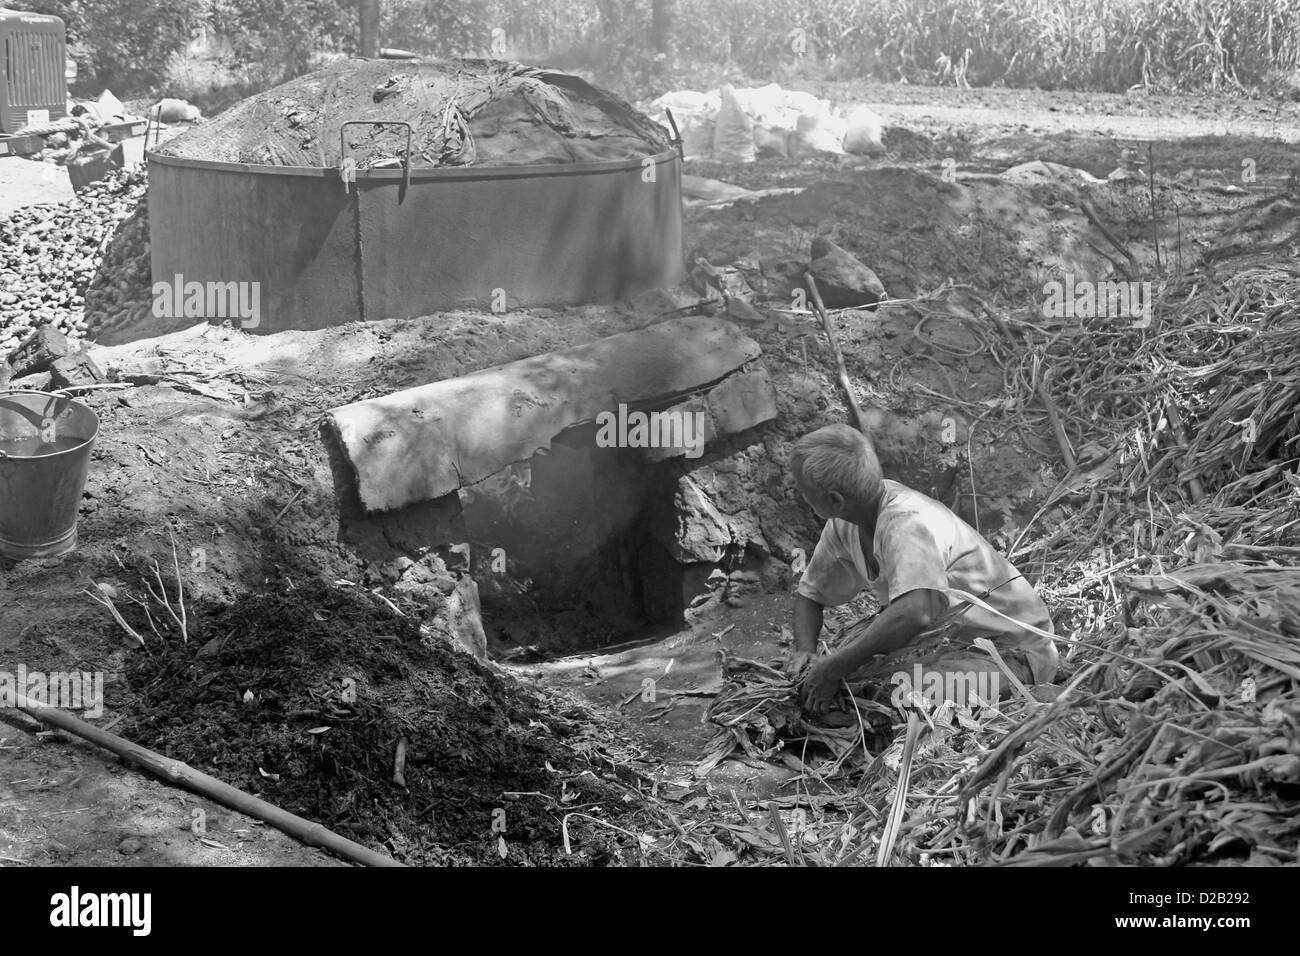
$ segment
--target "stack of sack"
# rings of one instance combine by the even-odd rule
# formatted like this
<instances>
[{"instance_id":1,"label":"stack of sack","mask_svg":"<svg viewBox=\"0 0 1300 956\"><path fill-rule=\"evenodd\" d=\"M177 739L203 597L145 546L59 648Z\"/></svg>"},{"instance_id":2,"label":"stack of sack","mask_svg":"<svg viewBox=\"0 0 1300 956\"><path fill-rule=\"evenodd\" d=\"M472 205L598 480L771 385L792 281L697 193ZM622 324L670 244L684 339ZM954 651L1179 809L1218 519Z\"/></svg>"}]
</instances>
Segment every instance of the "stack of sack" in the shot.
<instances>
[{"instance_id":1,"label":"stack of sack","mask_svg":"<svg viewBox=\"0 0 1300 956\"><path fill-rule=\"evenodd\" d=\"M883 119L868 107L859 105L842 112L810 93L782 89L778 84L749 89L736 89L729 84L710 92L674 91L640 107L654 119L668 128L667 111L671 110L683 140L685 159L707 159L731 163L747 163L770 157L797 159L820 154L873 156L883 153Z\"/></svg>"}]
</instances>

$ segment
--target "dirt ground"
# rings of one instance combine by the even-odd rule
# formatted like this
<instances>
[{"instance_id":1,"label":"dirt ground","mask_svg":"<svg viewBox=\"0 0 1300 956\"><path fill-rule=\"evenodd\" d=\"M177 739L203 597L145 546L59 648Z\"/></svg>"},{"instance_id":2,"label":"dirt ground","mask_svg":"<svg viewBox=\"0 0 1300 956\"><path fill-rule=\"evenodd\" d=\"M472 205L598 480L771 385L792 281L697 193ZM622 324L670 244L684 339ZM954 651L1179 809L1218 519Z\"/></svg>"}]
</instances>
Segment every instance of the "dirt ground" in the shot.
<instances>
[{"instance_id":1,"label":"dirt ground","mask_svg":"<svg viewBox=\"0 0 1300 956\"><path fill-rule=\"evenodd\" d=\"M493 316L467 312L257 338L202 326L98 352L105 366L151 359L172 376L167 383L87 394L102 422L80 515L78 550L58 559L0 564L0 670L103 670L108 690L102 725L414 864L502 862L490 821L504 791L536 792L509 805L506 864L611 863L628 860L628 841L594 825L577 830L578 858L560 851L560 819L575 808L607 820L636 819L641 794L654 783L705 803L783 792L786 770L734 761L698 782L688 772L709 732L700 722L720 648L761 660L780 656L790 585L779 574L702 604L681 628L643 643L538 662L482 666L448 658L446 613L374 559L341 544L330 467L316 430L327 408L620 332L654 320L644 309L591 307ZM881 449L889 473L957 507L999 545L1061 475L1046 423L993 433L972 408L999 395L1002 369L986 355L995 345L968 292L1022 307L1037 299L1044 274L1067 269L1105 275L1107 242L1079 210L1074 186L981 177L1033 159L1066 164L1103 176L1116 165L1121 137L1154 137L1159 215L1154 241L1145 186L1094 193L1098 214L1143 263L1195 262L1230 253L1243 234L1294 242L1295 212L1267 218L1299 162L1300 110L1266 103L883 87L869 91L890 123L882 162L761 163L738 170L700 162L687 171L748 186L804 186L803 194L687 214L685 243L718 264L805 254L810 237L828 233L875 268L893 297L920 297L949 282L972 288L838 317L850 375L895 416ZM11 712L0 713L0 865L339 865L268 827L127 768L108 755ZM779 419L712 469L719 505L753 515L754 534L780 563L814 542L818 526L783 475L784 451L796 435L843 416L827 347L806 315L755 332L778 393ZM146 642L141 650L85 591L106 583L120 595L141 597L154 559L170 585L173 537L192 618L187 641L165 627L156 637L136 605L118 601ZM399 735L435 763L412 762L407 789L391 784L391 750ZM326 689L355 674L376 691L355 708L321 702ZM959 420L959 447L937 439L947 416ZM1242 159L1254 159L1257 181L1241 183ZM639 695L646 677L656 680L656 701ZM948 156L956 160L956 183L941 177ZM448 780L429 768L461 766ZM1188 168L1203 184L1173 179Z\"/></svg>"}]
</instances>

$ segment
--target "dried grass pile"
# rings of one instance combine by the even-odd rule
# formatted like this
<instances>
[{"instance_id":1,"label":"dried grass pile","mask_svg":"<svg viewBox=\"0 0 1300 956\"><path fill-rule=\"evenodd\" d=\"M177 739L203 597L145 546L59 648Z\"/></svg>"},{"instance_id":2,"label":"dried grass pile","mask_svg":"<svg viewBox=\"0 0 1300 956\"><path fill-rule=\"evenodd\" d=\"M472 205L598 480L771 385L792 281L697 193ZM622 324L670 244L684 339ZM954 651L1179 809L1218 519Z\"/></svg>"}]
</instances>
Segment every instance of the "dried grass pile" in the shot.
<instances>
[{"instance_id":1,"label":"dried grass pile","mask_svg":"<svg viewBox=\"0 0 1300 956\"><path fill-rule=\"evenodd\" d=\"M871 744L865 711L861 727L827 731L804 723L783 675L737 671L709 714L721 730L708 759L738 747L752 758L784 760L819 791L784 803L786 823L773 826L787 837L791 812L801 814L792 839L769 845L759 861L841 866L869 860L892 865L1271 865L1300 863L1300 425L1300 268L1288 260L1244 267L1224 278L1189 276L1164 284L1150 322L1094 318L1054 328L1033 317L997 314L1004 336L1028 345L1007 350L1007 394L985 421L1024 425L1048 406L1081 459L1012 546L1012 560L1034 575L1069 645L1059 697L1045 702L1020 694L996 707L893 710L894 740L880 753Z\"/></svg>"}]
</instances>

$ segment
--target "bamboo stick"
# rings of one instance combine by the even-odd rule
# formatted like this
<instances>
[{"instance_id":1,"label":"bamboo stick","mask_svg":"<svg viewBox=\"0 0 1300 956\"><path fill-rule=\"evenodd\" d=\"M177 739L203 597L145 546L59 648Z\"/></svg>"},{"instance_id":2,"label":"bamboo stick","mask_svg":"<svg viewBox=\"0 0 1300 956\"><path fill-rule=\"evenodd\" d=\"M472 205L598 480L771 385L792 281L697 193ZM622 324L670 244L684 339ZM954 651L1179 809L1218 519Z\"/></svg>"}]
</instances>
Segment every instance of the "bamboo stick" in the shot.
<instances>
[{"instance_id":1,"label":"bamboo stick","mask_svg":"<svg viewBox=\"0 0 1300 956\"><path fill-rule=\"evenodd\" d=\"M1050 374L1050 369L1040 380L1037 386L1037 393L1044 406L1054 436L1060 449L1068 471L1073 472L1077 463L1069 442L1068 437L1058 412L1050 396L1047 385Z\"/></svg>"},{"instance_id":2,"label":"bamboo stick","mask_svg":"<svg viewBox=\"0 0 1300 956\"><path fill-rule=\"evenodd\" d=\"M815 308L830 345L837 369L839 383L845 397L855 427L865 434L869 433L863 413L853 392L843 355L837 337L825 308L815 280L811 272L805 272L805 279L811 294Z\"/></svg>"},{"instance_id":3,"label":"bamboo stick","mask_svg":"<svg viewBox=\"0 0 1300 956\"><path fill-rule=\"evenodd\" d=\"M370 849L332 832L320 824L302 818L194 769L183 762L168 758L87 723L60 709L33 703L19 692L16 699L17 709L42 722L80 737L110 751L168 782L190 789L230 808L266 822L306 844L326 849L350 861L377 867L400 867L404 865L388 856Z\"/></svg>"},{"instance_id":4,"label":"bamboo stick","mask_svg":"<svg viewBox=\"0 0 1300 956\"><path fill-rule=\"evenodd\" d=\"M1189 446L1189 439L1184 424L1175 401L1172 397L1167 400L1166 405L1169 421L1172 427L1176 441L1185 449ZM1199 478L1191 475L1186 483L1194 503L1199 504L1205 500L1205 493L1203 485Z\"/></svg>"},{"instance_id":5,"label":"bamboo stick","mask_svg":"<svg viewBox=\"0 0 1300 956\"><path fill-rule=\"evenodd\" d=\"M1131 279L1132 275L1137 273L1139 267L1134 255L1101 220L1090 204L1086 200L1080 202L1080 208L1091 223L1124 257L1128 264L1128 268L1124 270L1126 277Z\"/></svg>"}]
</instances>

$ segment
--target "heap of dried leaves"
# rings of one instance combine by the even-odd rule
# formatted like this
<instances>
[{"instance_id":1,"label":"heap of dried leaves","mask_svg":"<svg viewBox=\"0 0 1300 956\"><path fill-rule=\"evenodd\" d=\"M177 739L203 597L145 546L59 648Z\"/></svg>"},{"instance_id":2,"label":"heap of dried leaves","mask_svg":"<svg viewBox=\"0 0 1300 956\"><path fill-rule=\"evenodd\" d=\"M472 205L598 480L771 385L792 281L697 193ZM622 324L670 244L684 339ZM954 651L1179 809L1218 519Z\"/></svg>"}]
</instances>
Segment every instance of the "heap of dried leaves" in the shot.
<instances>
[{"instance_id":1,"label":"heap of dried leaves","mask_svg":"<svg viewBox=\"0 0 1300 956\"><path fill-rule=\"evenodd\" d=\"M728 683L709 713L720 729L700 770L706 772L737 747L751 758L782 760L821 786L813 793L772 803L769 822L732 846L759 862L843 866L868 860L895 865L1076 865L1282 864L1300 862L1300 476L1300 270L1288 263L1246 268L1222 280L1191 277L1166 285L1153 321L1116 329L1113 320L1090 321L1071 335L1033 335L1031 323L1000 317L1028 337L1027 360L1008 376L1007 418L1022 415L1041 384L1057 404L1069 435L1105 450L1070 473L1044 506L1049 532L1031 522L1011 556L1019 565L1044 568L1038 586L1066 628L1065 681L1054 701L1017 697L973 712L949 703L932 712L893 713L895 738L883 751L873 746L866 709L857 728L827 729L806 724L784 675L752 662L729 662ZM715 833L724 844L734 825L718 823Z\"/></svg>"}]
</instances>

